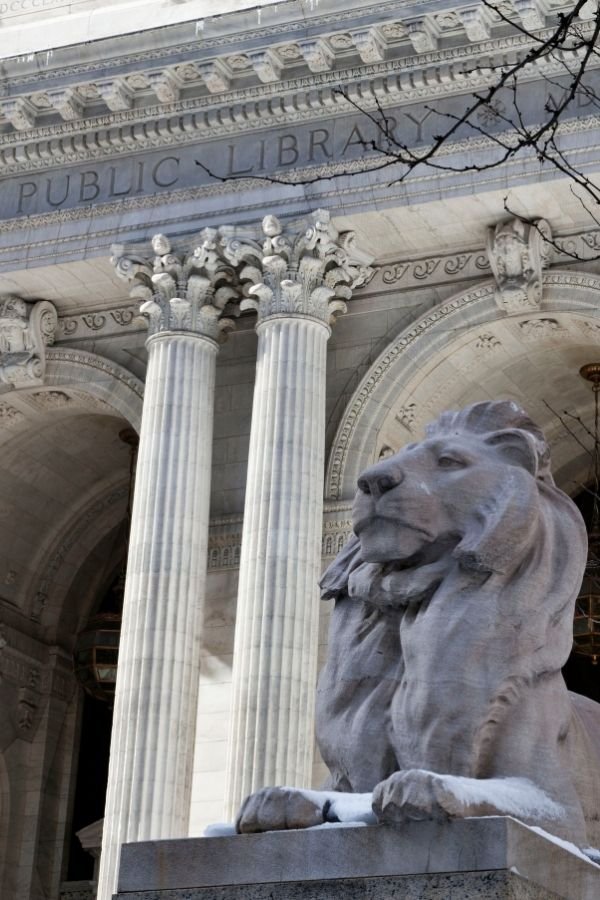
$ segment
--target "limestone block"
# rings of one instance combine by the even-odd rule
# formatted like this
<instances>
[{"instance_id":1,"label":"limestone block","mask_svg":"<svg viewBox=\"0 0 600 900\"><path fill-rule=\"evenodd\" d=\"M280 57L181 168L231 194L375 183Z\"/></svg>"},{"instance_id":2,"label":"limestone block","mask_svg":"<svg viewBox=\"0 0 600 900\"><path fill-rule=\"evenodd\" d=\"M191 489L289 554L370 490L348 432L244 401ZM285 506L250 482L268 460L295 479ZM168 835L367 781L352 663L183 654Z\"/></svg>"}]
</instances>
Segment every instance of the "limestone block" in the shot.
<instances>
[{"instance_id":1,"label":"limestone block","mask_svg":"<svg viewBox=\"0 0 600 900\"><path fill-rule=\"evenodd\" d=\"M313 829L302 831L143 843L124 846L118 900L149 900L160 890L161 899L214 900L342 900L390 900L397 897L445 900L449 897L508 898L527 900L552 900L555 896L576 900L595 900L600 891L600 868L570 846L561 845L510 818L492 817L447 823L413 822L400 828L384 826Z\"/></svg>"}]
</instances>

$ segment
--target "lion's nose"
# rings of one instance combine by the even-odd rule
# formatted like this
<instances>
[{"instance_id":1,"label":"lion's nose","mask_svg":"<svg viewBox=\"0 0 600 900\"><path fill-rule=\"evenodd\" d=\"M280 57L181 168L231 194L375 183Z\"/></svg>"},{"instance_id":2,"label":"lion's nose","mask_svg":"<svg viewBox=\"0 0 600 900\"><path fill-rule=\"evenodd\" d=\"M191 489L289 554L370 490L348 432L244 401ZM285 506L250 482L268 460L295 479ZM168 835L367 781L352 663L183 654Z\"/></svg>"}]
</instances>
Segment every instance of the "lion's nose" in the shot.
<instances>
[{"instance_id":1,"label":"lion's nose","mask_svg":"<svg viewBox=\"0 0 600 900\"><path fill-rule=\"evenodd\" d=\"M367 494L374 495L378 497L391 490L401 483L403 479L403 474L401 470L397 468L392 471L387 471L383 472L376 466L362 474L358 481L358 487L361 492Z\"/></svg>"}]
</instances>

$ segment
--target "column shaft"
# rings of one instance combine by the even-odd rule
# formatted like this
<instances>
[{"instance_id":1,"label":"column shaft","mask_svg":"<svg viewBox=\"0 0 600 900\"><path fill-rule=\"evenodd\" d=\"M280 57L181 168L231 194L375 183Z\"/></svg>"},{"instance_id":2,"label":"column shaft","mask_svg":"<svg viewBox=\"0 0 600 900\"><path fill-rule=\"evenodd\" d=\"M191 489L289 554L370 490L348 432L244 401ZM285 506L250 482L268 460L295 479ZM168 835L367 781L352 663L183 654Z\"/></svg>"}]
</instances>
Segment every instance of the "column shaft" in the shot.
<instances>
[{"instance_id":1,"label":"column shaft","mask_svg":"<svg viewBox=\"0 0 600 900\"><path fill-rule=\"evenodd\" d=\"M186 836L188 827L199 667L201 602L205 591L215 370L217 346L213 340L198 335L163 332L148 341L149 356L138 459L126 583L98 896L98 900L109 900L116 889L120 847L125 842Z\"/></svg>"},{"instance_id":2,"label":"column shaft","mask_svg":"<svg viewBox=\"0 0 600 900\"><path fill-rule=\"evenodd\" d=\"M326 350L329 328L323 321L301 316L275 316L260 323L243 531L234 658L231 743L228 764L228 815L234 815L245 795L266 784L309 785L312 768L314 704L318 635L318 579L320 571L324 465Z\"/></svg>"}]
</instances>

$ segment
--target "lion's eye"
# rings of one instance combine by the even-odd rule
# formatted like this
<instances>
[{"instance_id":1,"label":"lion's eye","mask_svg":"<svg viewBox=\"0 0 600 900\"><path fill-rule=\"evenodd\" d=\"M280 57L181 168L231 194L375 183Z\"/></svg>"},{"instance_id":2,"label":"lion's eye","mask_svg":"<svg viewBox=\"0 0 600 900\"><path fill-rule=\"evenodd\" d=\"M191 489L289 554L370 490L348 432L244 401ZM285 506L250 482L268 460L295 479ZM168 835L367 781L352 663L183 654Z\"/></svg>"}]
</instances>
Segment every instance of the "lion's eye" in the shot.
<instances>
[{"instance_id":1,"label":"lion's eye","mask_svg":"<svg viewBox=\"0 0 600 900\"><path fill-rule=\"evenodd\" d=\"M438 467L447 469L454 468L460 468L464 467L464 463L456 458L449 456L440 456L438 459Z\"/></svg>"}]
</instances>

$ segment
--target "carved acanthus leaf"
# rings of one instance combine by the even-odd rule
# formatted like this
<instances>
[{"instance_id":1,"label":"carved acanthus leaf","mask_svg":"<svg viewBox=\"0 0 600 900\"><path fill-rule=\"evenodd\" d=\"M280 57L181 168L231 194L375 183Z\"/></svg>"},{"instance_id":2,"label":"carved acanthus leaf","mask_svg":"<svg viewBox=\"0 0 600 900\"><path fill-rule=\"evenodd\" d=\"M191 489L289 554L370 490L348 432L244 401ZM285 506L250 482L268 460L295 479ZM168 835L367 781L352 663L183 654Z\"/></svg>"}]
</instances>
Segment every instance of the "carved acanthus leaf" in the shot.
<instances>
[{"instance_id":1,"label":"carved acanthus leaf","mask_svg":"<svg viewBox=\"0 0 600 900\"><path fill-rule=\"evenodd\" d=\"M488 229L487 251L490 264L497 286L495 297L497 305L503 310L510 313L539 309L542 301L542 270L548 266L550 259L550 249L551 231L548 222L543 219L530 223L514 218Z\"/></svg>"},{"instance_id":2,"label":"carved acanthus leaf","mask_svg":"<svg viewBox=\"0 0 600 900\"><path fill-rule=\"evenodd\" d=\"M29 303L19 297L12 295L0 296L0 382L11 384L16 387L28 387L43 384L45 369L45 347L53 343L58 319L55 307L48 301Z\"/></svg>"},{"instance_id":3,"label":"carved acanthus leaf","mask_svg":"<svg viewBox=\"0 0 600 900\"><path fill-rule=\"evenodd\" d=\"M231 315L238 315L236 304L242 293L242 288L234 268L224 256L218 231L207 227L182 251L174 251L168 238L160 234L154 236L151 243L154 257L140 253L140 248L128 248L122 245L114 245L112 260L117 275L132 285L130 292L132 297L141 300L140 315L147 323L150 335L166 331L187 331L218 339L233 327L233 319L222 317L226 308Z\"/></svg>"},{"instance_id":4,"label":"carved acanthus leaf","mask_svg":"<svg viewBox=\"0 0 600 900\"><path fill-rule=\"evenodd\" d=\"M255 308L261 321L273 315L301 315L313 317L326 323L331 322L338 313L345 311L345 301L351 297L353 289L365 283L372 274L372 257L356 248L354 244L354 234L350 232L339 233L326 210L316 210L309 218L286 229L275 216L266 216L262 223L262 240L246 235L239 237L229 232L224 243L224 253L234 265L244 264L240 272L240 279L252 284L241 309Z\"/></svg>"}]
</instances>

